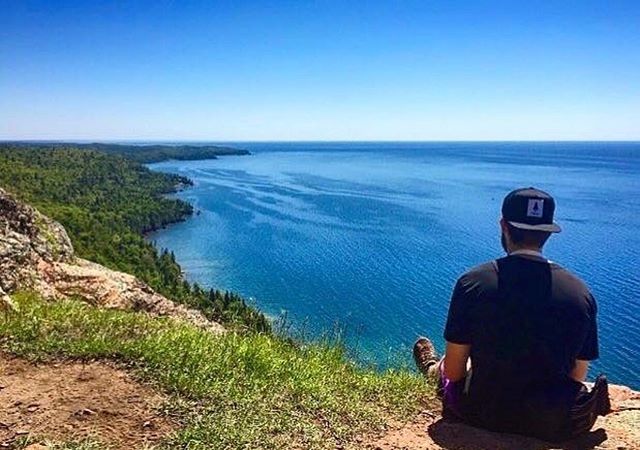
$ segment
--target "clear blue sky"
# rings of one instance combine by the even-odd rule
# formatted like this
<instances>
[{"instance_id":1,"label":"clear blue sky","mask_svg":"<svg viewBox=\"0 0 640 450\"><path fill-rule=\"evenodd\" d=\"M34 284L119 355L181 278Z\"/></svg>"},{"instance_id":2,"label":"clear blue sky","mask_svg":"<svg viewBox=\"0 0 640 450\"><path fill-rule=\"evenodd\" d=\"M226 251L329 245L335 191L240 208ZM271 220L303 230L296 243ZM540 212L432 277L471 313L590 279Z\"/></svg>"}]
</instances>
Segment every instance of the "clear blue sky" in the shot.
<instances>
[{"instance_id":1,"label":"clear blue sky","mask_svg":"<svg viewBox=\"0 0 640 450\"><path fill-rule=\"evenodd\" d=\"M331 140L640 139L640 1L512 1L508 2L406 1L200 1L54 1L0 0L0 139L293 140Z\"/></svg>"}]
</instances>

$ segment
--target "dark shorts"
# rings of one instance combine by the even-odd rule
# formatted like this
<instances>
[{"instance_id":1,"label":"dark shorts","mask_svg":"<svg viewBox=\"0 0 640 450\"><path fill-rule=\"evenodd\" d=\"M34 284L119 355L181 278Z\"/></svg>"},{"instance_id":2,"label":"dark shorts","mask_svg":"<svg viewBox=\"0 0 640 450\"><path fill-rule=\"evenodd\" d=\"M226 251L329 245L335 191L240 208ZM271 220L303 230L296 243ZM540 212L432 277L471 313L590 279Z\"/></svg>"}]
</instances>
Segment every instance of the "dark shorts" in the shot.
<instances>
[{"instance_id":1,"label":"dark shorts","mask_svg":"<svg viewBox=\"0 0 640 450\"><path fill-rule=\"evenodd\" d=\"M437 395L442 400L443 406L443 416L447 418L452 418L463 419L463 415L461 409L461 400L468 390L468 386L470 382L472 374L471 368L469 365L467 374L464 379L454 382L447 378L444 373L443 357L434 367L432 373L436 380L437 384Z\"/></svg>"}]
</instances>

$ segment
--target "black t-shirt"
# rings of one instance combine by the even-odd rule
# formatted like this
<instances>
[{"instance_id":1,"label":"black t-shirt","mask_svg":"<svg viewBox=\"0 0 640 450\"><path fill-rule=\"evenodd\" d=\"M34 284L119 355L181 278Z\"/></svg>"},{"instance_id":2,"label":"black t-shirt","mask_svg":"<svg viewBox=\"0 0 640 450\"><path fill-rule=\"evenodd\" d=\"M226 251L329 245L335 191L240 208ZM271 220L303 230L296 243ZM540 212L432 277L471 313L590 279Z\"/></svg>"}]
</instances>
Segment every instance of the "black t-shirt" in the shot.
<instances>
[{"instance_id":1,"label":"black t-shirt","mask_svg":"<svg viewBox=\"0 0 640 450\"><path fill-rule=\"evenodd\" d=\"M472 375L465 407L470 421L487 428L509 430L520 422L519 406L527 401L527 396L541 386L552 385L568 378L576 359L591 360L598 358L598 344L595 299L581 280L558 265L534 256L512 255L475 267L459 279L453 292L444 336L448 342L471 345Z\"/></svg>"}]
</instances>

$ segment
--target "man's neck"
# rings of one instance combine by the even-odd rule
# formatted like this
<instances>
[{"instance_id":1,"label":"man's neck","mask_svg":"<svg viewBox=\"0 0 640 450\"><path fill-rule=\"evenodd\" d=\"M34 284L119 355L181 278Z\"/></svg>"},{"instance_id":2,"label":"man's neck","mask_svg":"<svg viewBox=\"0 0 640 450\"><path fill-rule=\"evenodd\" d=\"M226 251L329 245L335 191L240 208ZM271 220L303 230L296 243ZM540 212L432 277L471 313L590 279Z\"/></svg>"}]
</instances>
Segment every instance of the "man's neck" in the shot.
<instances>
[{"instance_id":1,"label":"man's neck","mask_svg":"<svg viewBox=\"0 0 640 450\"><path fill-rule=\"evenodd\" d=\"M519 255L542 256L542 249L537 247L517 247L509 250L509 255Z\"/></svg>"}]
</instances>

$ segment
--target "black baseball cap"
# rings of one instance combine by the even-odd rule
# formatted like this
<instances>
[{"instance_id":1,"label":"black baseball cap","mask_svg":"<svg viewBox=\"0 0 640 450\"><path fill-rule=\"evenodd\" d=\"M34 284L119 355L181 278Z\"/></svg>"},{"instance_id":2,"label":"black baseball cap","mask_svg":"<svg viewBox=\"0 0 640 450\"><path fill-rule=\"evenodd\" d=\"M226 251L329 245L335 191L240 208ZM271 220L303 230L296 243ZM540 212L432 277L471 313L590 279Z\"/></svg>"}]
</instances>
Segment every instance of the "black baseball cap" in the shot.
<instances>
[{"instance_id":1,"label":"black baseball cap","mask_svg":"<svg viewBox=\"0 0 640 450\"><path fill-rule=\"evenodd\" d=\"M557 224L553 222L555 207L555 202L552 196L545 192L532 187L517 189L511 192L505 197L502 207L502 217L511 225L520 229L556 233L562 230Z\"/></svg>"}]
</instances>

